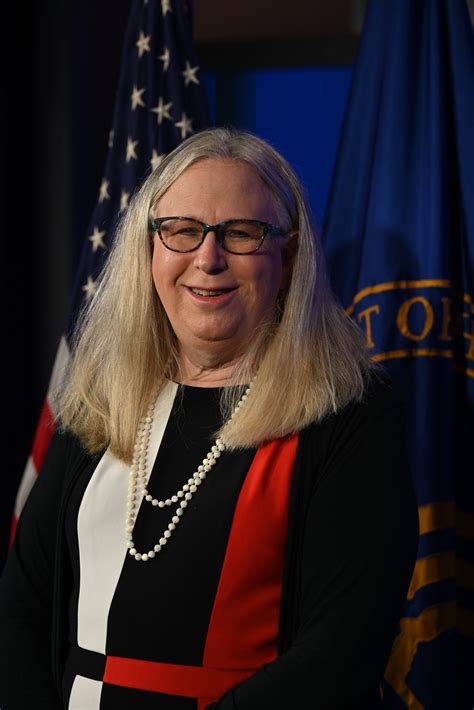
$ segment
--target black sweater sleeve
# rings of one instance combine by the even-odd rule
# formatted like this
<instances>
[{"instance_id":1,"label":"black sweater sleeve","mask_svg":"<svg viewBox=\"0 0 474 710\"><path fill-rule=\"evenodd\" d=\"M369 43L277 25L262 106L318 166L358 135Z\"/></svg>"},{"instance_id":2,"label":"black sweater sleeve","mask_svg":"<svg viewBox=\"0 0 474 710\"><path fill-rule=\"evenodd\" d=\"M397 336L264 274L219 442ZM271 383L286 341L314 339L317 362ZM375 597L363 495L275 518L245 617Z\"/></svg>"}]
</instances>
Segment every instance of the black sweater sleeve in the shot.
<instances>
[{"instance_id":1,"label":"black sweater sleeve","mask_svg":"<svg viewBox=\"0 0 474 710\"><path fill-rule=\"evenodd\" d=\"M416 503L406 460L403 425L403 408L385 383L374 384L365 401L349 407L322 427L322 435L314 428L318 453L318 470L314 472L315 481L305 520L302 556L298 630L288 650L244 682L233 688L209 708L213 710L276 710L283 709L302 710L371 709L380 706L379 686L397 628L416 557L418 522Z\"/></svg>"},{"instance_id":2,"label":"black sweater sleeve","mask_svg":"<svg viewBox=\"0 0 474 710\"><path fill-rule=\"evenodd\" d=\"M58 516L62 489L71 451L71 439L64 435L54 434L44 464L21 513L13 543L0 584L0 705L3 710L23 710L30 708L54 710L62 707L52 679L52 617L57 529Z\"/></svg>"}]
</instances>

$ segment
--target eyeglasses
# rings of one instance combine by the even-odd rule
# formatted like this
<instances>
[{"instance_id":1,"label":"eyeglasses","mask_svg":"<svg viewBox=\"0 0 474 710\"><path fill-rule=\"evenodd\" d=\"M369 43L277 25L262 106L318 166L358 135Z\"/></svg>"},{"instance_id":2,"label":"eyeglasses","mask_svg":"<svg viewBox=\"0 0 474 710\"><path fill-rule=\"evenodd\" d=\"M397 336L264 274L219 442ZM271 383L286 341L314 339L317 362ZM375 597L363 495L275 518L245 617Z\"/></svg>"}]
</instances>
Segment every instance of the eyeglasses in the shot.
<instances>
[{"instance_id":1,"label":"eyeglasses","mask_svg":"<svg viewBox=\"0 0 474 710\"><path fill-rule=\"evenodd\" d=\"M217 241L225 251L235 254L248 254L255 253L261 246L267 234L276 237L284 236L285 232L280 228L259 220L231 219L212 226L193 219L175 216L153 219L150 223L151 230L158 233L161 240L165 247L173 251L182 253L194 251L202 244L207 234L212 231L216 234Z\"/></svg>"}]
</instances>

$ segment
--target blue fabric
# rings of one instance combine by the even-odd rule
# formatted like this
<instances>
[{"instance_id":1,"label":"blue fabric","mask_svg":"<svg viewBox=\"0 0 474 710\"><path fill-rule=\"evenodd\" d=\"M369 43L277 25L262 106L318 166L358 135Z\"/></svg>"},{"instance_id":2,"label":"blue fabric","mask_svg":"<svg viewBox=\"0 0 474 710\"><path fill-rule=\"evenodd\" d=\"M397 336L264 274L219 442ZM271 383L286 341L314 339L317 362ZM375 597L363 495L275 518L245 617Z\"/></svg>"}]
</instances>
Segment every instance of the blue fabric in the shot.
<instances>
[{"instance_id":1,"label":"blue fabric","mask_svg":"<svg viewBox=\"0 0 474 710\"><path fill-rule=\"evenodd\" d=\"M422 524L416 578L387 671L386 708L417 707L437 709L473 707L466 694L470 681L455 691L454 665L467 671L467 659L460 651L472 637L474 610L472 583L474 572L472 549L473 510L474 360L474 40L466 0L369 0L323 226L323 237L334 288L346 309L363 329L375 360L382 362L406 392L409 451Z\"/></svg>"}]
</instances>

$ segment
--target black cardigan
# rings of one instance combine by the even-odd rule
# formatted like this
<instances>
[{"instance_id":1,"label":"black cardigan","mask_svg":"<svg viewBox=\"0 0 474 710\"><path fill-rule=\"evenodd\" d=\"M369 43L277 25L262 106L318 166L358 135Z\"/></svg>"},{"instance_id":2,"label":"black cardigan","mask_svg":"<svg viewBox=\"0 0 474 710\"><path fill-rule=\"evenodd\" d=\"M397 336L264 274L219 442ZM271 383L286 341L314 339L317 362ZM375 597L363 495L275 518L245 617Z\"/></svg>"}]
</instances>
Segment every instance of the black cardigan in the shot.
<instances>
[{"instance_id":1,"label":"black cardigan","mask_svg":"<svg viewBox=\"0 0 474 710\"><path fill-rule=\"evenodd\" d=\"M406 461L402 406L391 385L376 376L361 403L353 403L300 433L291 492L289 526L281 604L277 659L234 688L212 706L213 710L237 710L295 708L376 708L380 706L379 685L387 661L415 561L418 529L416 504ZM57 434L53 437L44 467L24 507L0 587L0 706L5 710L62 708L61 683L67 643L67 606L72 583L64 533L64 517L69 495L79 476L89 474L100 457L90 457L70 434Z\"/></svg>"}]
</instances>

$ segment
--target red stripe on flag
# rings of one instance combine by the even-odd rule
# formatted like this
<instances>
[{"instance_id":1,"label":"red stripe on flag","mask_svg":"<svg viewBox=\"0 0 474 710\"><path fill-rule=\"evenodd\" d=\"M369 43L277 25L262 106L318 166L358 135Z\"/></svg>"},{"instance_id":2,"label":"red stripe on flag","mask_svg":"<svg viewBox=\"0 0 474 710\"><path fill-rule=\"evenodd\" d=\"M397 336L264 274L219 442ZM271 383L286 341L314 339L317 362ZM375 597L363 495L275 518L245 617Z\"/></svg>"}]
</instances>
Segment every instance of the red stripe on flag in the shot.
<instances>
[{"instance_id":1,"label":"red stripe on flag","mask_svg":"<svg viewBox=\"0 0 474 710\"><path fill-rule=\"evenodd\" d=\"M39 472L45 457L53 433L55 428L54 421L48 400L46 399L43 406L35 433L31 455L36 471Z\"/></svg>"},{"instance_id":2,"label":"red stripe on flag","mask_svg":"<svg viewBox=\"0 0 474 710\"><path fill-rule=\"evenodd\" d=\"M13 513L12 517L10 529L9 544L9 549L13 543L14 538L15 536L16 528L18 523L18 519L16 515L14 514Z\"/></svg>"}]
</instances>

